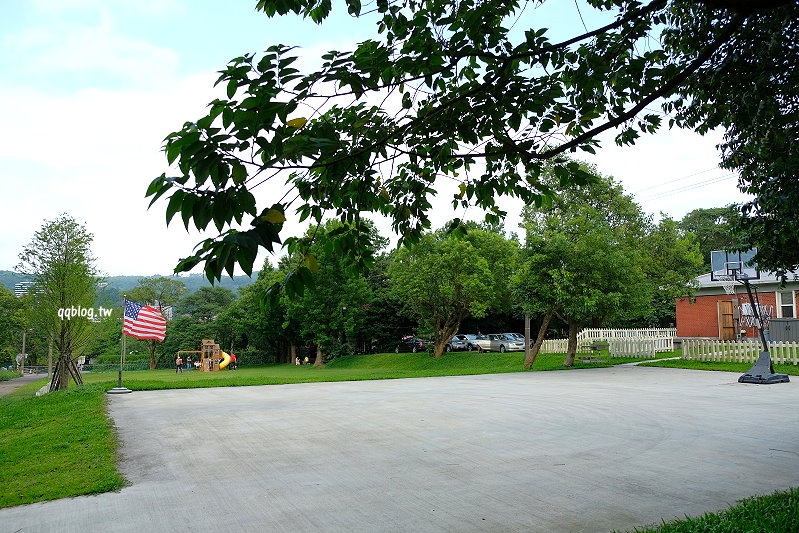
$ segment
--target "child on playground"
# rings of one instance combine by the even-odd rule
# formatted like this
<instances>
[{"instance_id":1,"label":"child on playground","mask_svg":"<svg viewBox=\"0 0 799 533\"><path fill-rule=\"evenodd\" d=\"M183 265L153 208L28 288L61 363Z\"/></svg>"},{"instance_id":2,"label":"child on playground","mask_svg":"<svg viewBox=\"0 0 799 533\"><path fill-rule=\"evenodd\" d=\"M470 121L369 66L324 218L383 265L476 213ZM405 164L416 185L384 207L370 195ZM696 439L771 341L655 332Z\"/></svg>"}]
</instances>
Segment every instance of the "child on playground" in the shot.
<instances>
[{"instance_id":1,"label":"child on playground","mask_svg":"<svg viewBox=\"0 0 799 533\"><path fill-rule=\"evenodd\" d=\"M183 363L182 358L178 355L175 360L176 366L176 373L181 372L179 373L183 373Z\"/></svg>"}]
</instances>

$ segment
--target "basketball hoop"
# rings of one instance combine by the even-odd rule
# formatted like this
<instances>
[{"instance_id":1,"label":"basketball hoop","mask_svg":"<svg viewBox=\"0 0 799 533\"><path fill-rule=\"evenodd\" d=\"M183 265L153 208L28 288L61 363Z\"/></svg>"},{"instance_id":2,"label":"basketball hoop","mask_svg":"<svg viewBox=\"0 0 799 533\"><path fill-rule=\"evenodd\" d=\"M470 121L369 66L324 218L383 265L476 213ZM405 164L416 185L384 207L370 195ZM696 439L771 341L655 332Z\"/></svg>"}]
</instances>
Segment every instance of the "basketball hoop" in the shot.
<instances>
[{"instance_id":1,"label":"basketball hoop","mask_svg":"<svg viewBox=\"0 0 799 533\"><path fill-rule=\"evenodd\" d=\"M729 295L735 295L735 287L736 281L734 275L721 274L717 274L716 277L717 280L722 282L722 285L725 291Z\"/></svg>"}]
</instances>

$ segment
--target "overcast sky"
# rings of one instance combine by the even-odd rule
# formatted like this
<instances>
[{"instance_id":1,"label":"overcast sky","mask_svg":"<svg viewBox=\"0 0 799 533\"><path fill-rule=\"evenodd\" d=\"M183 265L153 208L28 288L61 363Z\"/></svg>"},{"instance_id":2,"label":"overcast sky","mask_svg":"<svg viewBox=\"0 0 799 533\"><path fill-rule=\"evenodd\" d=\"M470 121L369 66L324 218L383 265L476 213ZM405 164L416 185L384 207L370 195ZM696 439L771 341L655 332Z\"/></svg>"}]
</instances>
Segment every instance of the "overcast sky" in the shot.
<instances>
[{"instance_id":1,"label":"overcast sky","mask_svg":"<svg viewBox=\"0 0 799 533\"><path fill-rule=\"evenodd\" d=\"M369 37L373 27L340 14L320 27L295 17L272 19L254 11L254 0L4 0L0 29L0 97L3 127L0 131L0 270L13 270L22 249L44 222L66 212L83 222L94 236L93 250L100 270L108 275L169 275L180 258L189 255L201 237L187 233L178 221L166 228L163 201L148 210L144 194L150 181L168 169L161 147L164 136L204 114L206 104L216 96L211 84L229 59L279 43L302 46L303 64L311 66L326 49L350 49L354 43ZM735 176L718 168L717 136L701 137L690 132L665 130L630 147L620 148L606 142L593 160L601 173L614 176L648 213L679 218L695 208L717 207L746 199L737 190ZM550 1L543 16L571 21L577 10L573 1ZM437 226L462 213L452 212L445 192L433 224ZM509 217L507 230L517 230L518 218ZM268 190L257 194L266 206ZM518 206L508 201L509 212L518 212Z\"/></svg>"}]
</instances>

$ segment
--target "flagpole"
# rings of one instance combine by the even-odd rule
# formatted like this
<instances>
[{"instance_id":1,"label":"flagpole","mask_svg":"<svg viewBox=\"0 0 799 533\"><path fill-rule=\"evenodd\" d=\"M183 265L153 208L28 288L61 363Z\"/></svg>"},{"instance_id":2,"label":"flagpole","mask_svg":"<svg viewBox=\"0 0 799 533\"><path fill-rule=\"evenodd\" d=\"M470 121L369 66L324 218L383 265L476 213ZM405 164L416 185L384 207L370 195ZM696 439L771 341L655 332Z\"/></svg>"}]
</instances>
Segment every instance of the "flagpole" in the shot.
<instances>
[{"instance_id":1,"label":"flagpole","mask_svg":"<svg viewBox=\"0 0 799 533\"><path fill-rule=\"evenodd\" d=\"M126 340L124 330L125 302L126 300L123 295L122 316L122 324L123 326L121 340L121 346L120 365L118 373L118 386L106 392L109 394L121 394L129 393L133 392L122 385L122 377L124 357L126 346Z\"/></svg>"}]
</instances>

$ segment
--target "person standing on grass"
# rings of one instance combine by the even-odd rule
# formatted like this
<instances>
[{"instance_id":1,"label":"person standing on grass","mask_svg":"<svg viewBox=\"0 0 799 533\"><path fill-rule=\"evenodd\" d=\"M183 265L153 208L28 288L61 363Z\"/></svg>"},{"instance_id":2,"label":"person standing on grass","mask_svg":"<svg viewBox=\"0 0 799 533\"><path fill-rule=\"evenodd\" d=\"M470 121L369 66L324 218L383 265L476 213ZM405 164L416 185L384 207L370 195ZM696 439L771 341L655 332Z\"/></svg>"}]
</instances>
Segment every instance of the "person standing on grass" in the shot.
<instances>
[{"instance_id":1,"label":"person standing on grass","mask_svg":"<svg viewBox=\"0 0 799 533\"><path fill-rule=\"evenodd\" d=\"M180 372L181 374L183 371L183 363L182 358L178 355L175 360L176 366L176 373Z\"/></svg>"},{"instance_id":2,"label":"person standing on grass","mask_svg":"<svg viewBox=\"0 0 799 533\"><path fill-rule=\"evenodd\" d=\"M233 353L231 353L231 364L232 370L236 370L237 368L237 358L235 354Z\"/></svg>"}]
</instances>

